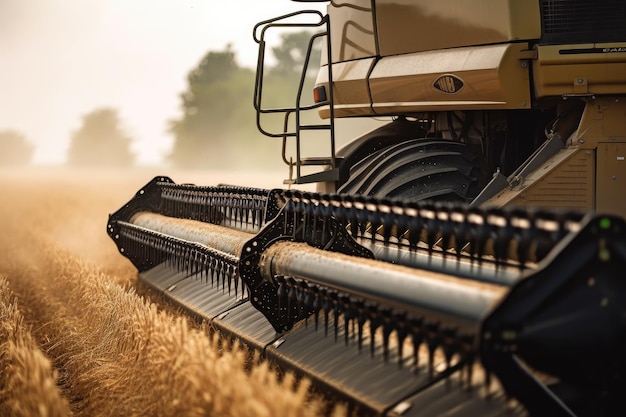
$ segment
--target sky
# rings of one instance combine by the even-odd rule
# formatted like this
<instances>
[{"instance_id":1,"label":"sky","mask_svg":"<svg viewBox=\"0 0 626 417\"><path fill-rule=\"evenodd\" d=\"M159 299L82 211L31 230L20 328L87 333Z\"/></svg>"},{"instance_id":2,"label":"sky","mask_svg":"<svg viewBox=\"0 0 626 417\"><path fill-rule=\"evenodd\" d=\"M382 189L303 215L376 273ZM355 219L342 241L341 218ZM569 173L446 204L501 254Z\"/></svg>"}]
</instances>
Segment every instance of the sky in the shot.
<instances>
[{"instance_id":1,"label":"sky","mask_svg":"<svg viewBox=\"0 0 626 417\"><path fill-rule=\"evenodd\" d=\"M168 120L178 118L180 114L179 94L186 90L186 75L208 51L220 51L231 43L240 65L255 68L258 47L252 38L252 30L256 22L301 9L324 9L324 3L299 3L284 0L0 0L0 131L10 129L22 133L36 148L32 162L36 164L60 164L64 162L72 133L80 128L83 116L98 108L109 107L117 109L125 131L134 140L132 149L140 165L159 165L171 148L173 138L166 132Z\"/></svg>"}]
</instances>

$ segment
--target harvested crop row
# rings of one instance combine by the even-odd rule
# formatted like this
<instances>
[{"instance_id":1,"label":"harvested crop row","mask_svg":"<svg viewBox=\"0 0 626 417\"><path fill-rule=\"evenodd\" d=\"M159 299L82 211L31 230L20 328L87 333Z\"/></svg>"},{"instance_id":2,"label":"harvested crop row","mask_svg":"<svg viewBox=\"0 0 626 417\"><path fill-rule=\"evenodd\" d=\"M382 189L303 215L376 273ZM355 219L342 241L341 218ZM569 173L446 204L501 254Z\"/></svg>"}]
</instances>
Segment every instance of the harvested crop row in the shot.
<instances>
[{"instance_id":1,"label":"harvested crop row","mask_svg":"<svg viewBox=\"0 0 626 417\"><path fill-rule=\"evenodd\" d=\"M27 417L38 415L52 417L66 416L70 414L68 404L56 384L56 378L49 360L41 351L30 332L29 328L25 326L16 301L8 286L6 277L0 276L0 415L6 416Z\"/></svg>"},{"instance_id":2,"label":"harvested crop row","mask_svg":"<svg viewBox=\"0 0 626 417\"><path fill-rule=\"evenodd\" d=\"M81 213L66 204L62 190L47 193L53 200L42 201L35 190L42 186L29 184L33 188L21 187L21 194L8 205L0 206L0 228L8 238L0 240L0 271L7 274L11 288L18 296L26 321L32 325L34 334L59 372L62 388L74 414L88 416L146 415L157 416L244 416L319 415L324 404L310 396L307 382L296 384L290 375L280 380L266 363L255 364L246 371L246 352L238 349L219 351L217 342L205 331L190 328L185 318L157 311L155 306L139 296L120 279L83 260L68 250L63 240L57 240L55 231L59 226L45 223L51 221L79 224ZM75 233L79 236L86 230L64 228L66 233ZM91 236L84 237L91 245L98 242ZM89 196L83 193L82 198L89 200ZM102 241L109 243L105 234Z\"/></svg>"}]
</instances>

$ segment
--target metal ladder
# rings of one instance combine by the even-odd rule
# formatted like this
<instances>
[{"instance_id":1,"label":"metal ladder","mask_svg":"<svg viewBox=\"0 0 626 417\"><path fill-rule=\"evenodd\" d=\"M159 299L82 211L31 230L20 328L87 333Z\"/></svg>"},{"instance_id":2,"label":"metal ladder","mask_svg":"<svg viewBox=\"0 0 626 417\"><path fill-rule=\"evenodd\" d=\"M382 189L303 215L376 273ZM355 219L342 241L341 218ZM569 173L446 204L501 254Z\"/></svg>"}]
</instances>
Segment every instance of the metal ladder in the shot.
<instances>
[{"instance_id":1,"label":"metal ladder","mask_svg":"<svg viewBox=\"0 0 626 417\"><path fill-rule=\"evenodd\" d=\"M318 182L330 182L339 180L338 160L335 150L335 134L332 77L330 30L329 16L315 10L303 10L260 22L254 28L253 37L259 48L254 93L254 105L256 112L256 122L258 130L267 137L282 138L282 159L289 167L289 178L283 182L288 185ZM266 42L266 33L268 29L277 27L288 28L323 28L324 30L315 34L310 38L304 62L294 107L281 108L263 108L262 103L264 69ZM316 39L321 37L326 37L326 50L328 66L329 90L324 101L308 105L301 105L302 94L310 61L313 45ZM314 157L302 157L302 151L303 131L326 131L330 144L330 156ZM302 113L317 109L324 106L329 106L329 123L305 124L302 120ZM284 123L282 132L271 132L264 129L261 123L264 114L280 114L284 114ZM318 17L318 21L311 23L289 23L284 21L291 18L304 15ZM287 158L286 151L288 138L295 138L296 161ZM325 169L311 174L303 175L301 168L305 166L319 166ZM289 123L291 115L295 115L295 130L289 132ZM292 177L295 166L295 178Z\"/></svg>"}]
</instances>

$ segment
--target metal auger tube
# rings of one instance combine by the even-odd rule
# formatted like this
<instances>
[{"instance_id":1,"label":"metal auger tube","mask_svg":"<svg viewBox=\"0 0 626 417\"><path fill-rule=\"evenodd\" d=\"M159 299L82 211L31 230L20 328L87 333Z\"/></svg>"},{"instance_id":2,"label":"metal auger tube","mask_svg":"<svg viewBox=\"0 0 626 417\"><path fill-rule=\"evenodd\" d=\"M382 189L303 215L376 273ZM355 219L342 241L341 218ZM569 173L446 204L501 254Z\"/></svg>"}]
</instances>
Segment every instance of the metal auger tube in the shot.
<instances>
[{"instance_id":1,"label":"metal auger tube","mask_svg":"<svg viewBox=\"0 0 626 417\"><path fill-rule=\"evenodd\" d=\"M130 219L130 223L143 228L188 241L198 243L216 250L238 257L241 253L244 243L251 238L254 234L213 224L192 220L173 218L159 214L147 212L139 212Z\"/></svg>"},{"instance_id":2,"label":"metal auger tube","mask_svg":"<svg viewBox=\"0 0 626 417\"><path fill-rule=\"evenodd\" d=\"M310 283L326 287L379 303L388 307L420 316L424 315L436 320L441 320L449 325L457 325L459 329L473 332L487 313L506 291L503 287L495 285L456 278L438 273L391 264L375 260L355 257L338 253L333 253L311 247L304 243L286 242L276 242L263 252L259 265L263 276L268 280L277 275L283 275L306 280Z\"/></svg>"}]
</instances>

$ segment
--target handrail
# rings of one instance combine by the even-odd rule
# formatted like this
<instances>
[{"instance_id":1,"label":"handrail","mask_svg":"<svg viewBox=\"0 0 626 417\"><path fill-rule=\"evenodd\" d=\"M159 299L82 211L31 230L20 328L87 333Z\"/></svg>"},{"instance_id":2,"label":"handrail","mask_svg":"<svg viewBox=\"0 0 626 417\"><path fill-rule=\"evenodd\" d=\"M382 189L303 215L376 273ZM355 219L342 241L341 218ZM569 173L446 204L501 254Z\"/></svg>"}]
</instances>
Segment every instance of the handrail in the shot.
<instances>
[{"instance_id":1,"label":"handrail","mask_svg":"<svg viewBox=\"0 0 626 417\"><path fill-rule=\"evenodd\" d=\"M253 101L256 112L256 122L258 131L267 137L282 138L283 142L282 159L290 168L290 176L289 183L304 183L322 180L327 181L333 181L337 179L337 163L335 147L334 110L333 106L332 71L331 65L328 66L329 86L328 101L321 102L308 105L302 105L302 96L313 48L314 41L322 37L326 36L326 45L327 61L332 63L332 53L330 41L330 31L329 16L315 10L302 10L259 22L253 29L253 38L259 46ZM317 28L325 26L325 30L311 36L307 48L294 105L293 107L264 108L262 104L264 71L266 43L266 33L271 28L292 28L296 27L305 28ZM326 173L320 173L307 177L302 176L301 169L303 162L301 154L301 136L303 130L324 129L329 130L330 148L330 158L318 158L319 165L330 166L331 170ZM324 106L329 106L330 116L327 127L322 128L322 125L310 125L303 124L301 116L302 112L318 109ZM283 131L279 133L268 131L262 125L262 115L284 113L284 120ZM296 161L287 160L285 153L287 138L295 138L296 144ZM320 20L310 23L287 23L283 20L303 15L316 16ZM290 132L288 123L291 113L295 113L295 130ZM292 181L291 174L294 164L296 168L296 180ZM328 163L321 163L325 159Z\"/></svg>"}]
</instances>

